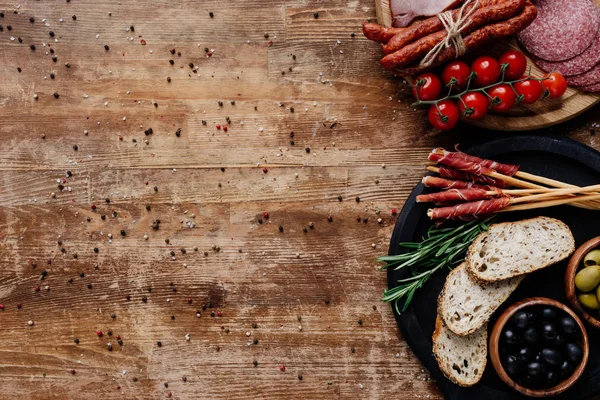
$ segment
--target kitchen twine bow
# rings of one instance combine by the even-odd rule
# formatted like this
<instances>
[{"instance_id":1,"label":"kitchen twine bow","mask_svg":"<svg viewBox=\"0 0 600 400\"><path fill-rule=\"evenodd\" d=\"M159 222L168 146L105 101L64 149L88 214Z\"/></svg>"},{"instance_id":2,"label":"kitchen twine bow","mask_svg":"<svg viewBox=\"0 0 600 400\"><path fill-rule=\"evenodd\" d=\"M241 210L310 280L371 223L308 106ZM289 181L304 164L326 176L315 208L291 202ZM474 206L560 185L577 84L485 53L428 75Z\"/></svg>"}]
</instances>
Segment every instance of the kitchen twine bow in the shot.
<instances>
[{"instance_id":1,"label":"kitchen twine bow","mask_svg":"<svg viewBox=\"0 0 600 400\"><path fill-rule=\"evenodd\" d=\"M438 17L442 23L447 32L446 38L434 46L424 57L420 64L422 66L427 67L431 65L441 51L451 46L455 46L457 58L465 53L467 49L461 34L461 31L468 26L471 21L469 18L472 13L476 10L479 4L479 0L467 0L459 10L456 21L455 22L452 15L453 11L449 10L439 14ZM472 7L465 13L466 8L472 3Z\"/></svg>"}]
</instances>

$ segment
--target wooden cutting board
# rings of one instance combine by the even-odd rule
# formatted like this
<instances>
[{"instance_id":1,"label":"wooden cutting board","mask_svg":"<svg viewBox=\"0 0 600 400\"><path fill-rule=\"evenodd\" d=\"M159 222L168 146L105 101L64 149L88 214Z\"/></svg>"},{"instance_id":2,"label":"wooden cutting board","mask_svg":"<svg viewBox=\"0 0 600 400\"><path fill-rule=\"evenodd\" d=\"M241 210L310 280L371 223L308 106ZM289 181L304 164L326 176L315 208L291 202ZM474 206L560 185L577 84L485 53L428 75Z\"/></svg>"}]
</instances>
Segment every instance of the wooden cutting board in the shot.
<instances>
[{"instance_id":1,"label":"wooden cutting board","mask_svg":"<svg viewBox=\"0 0 600 400\"><path fill-rule=\"evenodd\" d=\"M569 87L564 95L559 99L544 99L533 104L516 106L510 112L500 115L489 114L480 121L468 121L470 124L488 129L508 131L530 130L548 127L568 120L580 114L600 101L600 95L581 92L575 88ZM387 27L391 26L392 16L388 0L375 0L378 23ZM521 50L516 39L502 41L490 48L486 48L486 54L500 56L506 49L515 48ZM528 58L529 63L532 67L532 76L542 76L545 72L541 70ZM600 0L595 0L596 4L600 5Z\"/></svg>"}]
</instances>

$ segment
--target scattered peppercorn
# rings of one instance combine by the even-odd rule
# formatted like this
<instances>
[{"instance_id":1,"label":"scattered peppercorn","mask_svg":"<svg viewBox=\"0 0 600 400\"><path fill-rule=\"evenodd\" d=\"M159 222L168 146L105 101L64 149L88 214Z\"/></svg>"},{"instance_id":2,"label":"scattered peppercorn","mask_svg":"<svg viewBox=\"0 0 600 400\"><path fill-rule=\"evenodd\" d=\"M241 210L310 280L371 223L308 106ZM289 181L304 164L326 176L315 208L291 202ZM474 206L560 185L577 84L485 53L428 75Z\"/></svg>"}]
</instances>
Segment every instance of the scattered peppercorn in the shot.
<instances>
[{"instance_id":1,"label":"scattered peppercorn","mask_svg":"<svg viewBox=\"0 0 600 400\"><path fill-rule=\"evenodd\" d=\"M52 31L50 31L49 34L50 37L54 37L55 35L56 34Z\"/></svg>"},{"instance_id":2,"label":"scattered peppercorn","mask_svg":"<svg viewBox=\"0 0 600 400\"><path fill-rule=\"evenodd\" d=\"M167 82L171 82L171 78L169 77L167 77Z\"/></svg>"},{"instance_id":3,"label":"scattered peppercorn","mask_svg":"<svg viewBox=\"0 0 600 400\"><path fill-rule=\"evenodd\" d=\"M171 65L174 65L174 60L172 59L170 59L169 62Z\"/></svg>"},{"instance_id":4,"label":"scattered peppercorn","mask_svg":"<svg viewBox=\"0 0 600 400\"><path fill-rule=\"evenodd\" d=\"M56 56L53 56L52 59L53 62L57 62L57 60L58 60Z\"/></svg>"},{"instance_id":5,"label":"scattered peppercorn","mask_svg":"<svg viewBox=\"0 0 600 400\"><path fill-rule=\"evenodd\" d=\"M111 50L110 49L108 45L104 45L104 49L107 51Z\"/></svg>"},{"instance_id":6,"label":"scattered peppercorn","mask_svg":"<svg viewBox=\"0 0 600 400\"><path fill-rule=\"evenodd\" d=\"M99 251L99 248L98 247L94 247L93 251L96 253L100 252Z\"/></svg>"},{"instance_id":7,"label":"scattered peppercorn","mask_svg":"<svg viewBox=\"0 0 600 400\"><path fill-rule=\"evenodd\" d=\"M319 13L318 12L314 12L313 16L314 16L315 19L318 19L319 15Z\"/></svg>"},{"instance_id":8,"label":"scattered peppercorn","mask_svg":"<svg viewBox=\"0 0 600 400\"><path fill-rule=\"evenodd\" d=\"M121 230L120 232L121 236L126 236L126 231L125 230Z\"/></svg>"},{"instance_id":9,"label":"scattered peppercorn","mask_svg":"<svg viewBox=\"0 0 600 400\"><path fill-rule=\"evenodd\" d=\"M209 13L210 18L214 18L214 14L211 10Z\"/></svg>"},{"instance_id":10,"label":"scattered peppercorn","mask_svg":"<svg viewBox=\"0 0 600 400\"><path fill-rule=\"evenodd\" d=\"M360 197L356 196L356 197L355 199L358 204L360 201Z\"/></svg>"},{"instance_id":11,"label":"scattered peppercorn","mask_svg":"<svg viewBox=\"0 0 600 400\"><path fill-rule=\"evenodd\" d=\"M72 18L73 20L77 20L77 16L75 15L73 15Z\"/></svg>"},{"instance_id":12,"label":"scattered peppercorn","mask_svg":"<svg viewBox=\"0 0 600 400\"><path fill-rule=\"evenodd\" d=\"M59 93L58 92L54 92L53 96L58 99L59 97Z\"/></svg>"},{"instance_id":13,"label":"scattered peppercorn","mask_svg":"<svg viewBox=\"0 0 600 400\"><path fill-rule=\"evenodd\" d=\"M79 344L80 342L78 338L75 338L74 341L75 344Z\"/></svg>"},{"instance_id":14,"label":"scattered peppercorn","mask_svg":"<svg viewBox=\"0 0 600 400\"><path fill-rule=\"evenodd\" d=\"M157 344L158 347L162 347L162 345L161 341L158 341Z\"/></svg>"},{"instance_id":15,"label":"scattered peppercorn","mask_svg":"<svg viewBox=\"0 0 600 400\"><path fill-rule=\"evenodd\" d=\"M306 153L310 153L310 148L308 147L305 148Z\"/></svg>"},{"instance_id":16,"label":"scattered peppercorn","mask_svg":"<svg viewBox=\"0 0 600 400\"><path fill-rule=\"evenodd\" d=\"M279 226L279 231L282 232L283 232L284 229L283 226Z\"/></svg>"},{"instance_id":17,"label":"scattered peppercorn","mask_svg":"<svg viewBox=\"0 0 600 400\"><path fill-rule=\"evenodd\" d=\"M359 325L363 325L363 323L362 319L359 319L358 322Z\"/></svg>"},{"instance_id":18,"label":"scattered peppercorn","mask_svg":"<svg viewBox=\"0 0 600 400\"><path fill-rule=\"evenodd\" d=\"M17 70L19 73L23 71L22 70L21 67L17 67Z\"/></svg>"},{"instance_id":19,"label":"scattered peppercorn","mask_svg":"<svg viewBox=\"0 0 600 400\"><path fill-rule=\"evenodd\" d=\"M176 136L179 137L181 136L181 128L178 128L175 133Z\"/></svg>"},{"instance_id":20,"label":"scattered peppercorn","mask_svg":"<svg viewBox=\"0 0 600 400\"><path fill-rule=\"evenodd\" d=\"M50 76L51 79L55 79L55 74L53 73L51 73Z\"/></svg>"}]
</instances>

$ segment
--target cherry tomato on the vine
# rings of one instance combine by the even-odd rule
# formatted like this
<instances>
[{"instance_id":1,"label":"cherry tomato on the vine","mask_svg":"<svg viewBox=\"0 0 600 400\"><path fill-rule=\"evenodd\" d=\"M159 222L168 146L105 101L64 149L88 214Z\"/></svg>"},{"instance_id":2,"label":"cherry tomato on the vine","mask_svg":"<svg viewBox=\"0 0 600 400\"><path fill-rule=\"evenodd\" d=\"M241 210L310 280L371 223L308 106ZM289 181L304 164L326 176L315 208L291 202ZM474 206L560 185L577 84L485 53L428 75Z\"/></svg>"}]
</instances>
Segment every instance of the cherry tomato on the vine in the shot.
<instances>
[{"instance_id":1,"label":"cherry tomato on the vine","mask_svg":"<svg viewBox=\"0 0 600 400\"><path fill-rule=\"evenodd\" d=\"M460 118L458 107L453 101L447 99L435 104L431 105L428 114L429 121L436 129L443 130L447 130L452 128L456 125Z\"/></svg>"},{"instance_id":2,"label":"cherry tomato on the vine","mask_svg":"<svg viewBox=\"0 0 600 400\"><path fill-rule=\"evenodd\" d=\"M543 85L548 92L550 98L557 98L563 95L567 88L567 82L564 76L558 72L551 72L543 78L547 78L542 81Z\"/></svg>"},{"instance_id":3,"label":"cherry tomato on the vine","mask_svg":"<svg viewBox=\"0 0 600 400\"><path fill-rule=\"evenodd\" d=\"M517 101L523 104L529 104L533 103L537 101L542 97L544 90L542 83L538 80L534 79L525 79L528 77L524 76L521 78L525 80L514 83L514 87L519 97Z\"/></svg>"},{"instance_id":4,"label":"cherry tomato on the vine","mask_svg":"<svg viewBox=\"0 0 600 400\"><path fill-rule=\"evenodd\" d=\"M496 59L490 56L481 56L476 59L472 64L471 68L476 75L473 81L477 87L481 87L488 86L498 81L498 79L500 76L500 65Z\"/></svg>"},{"instance_id":5,"label":"cherry tomato on the vine","mask_svg":"<svg viewBox=\"0 0 600 400\"><path fill-rule=\"evenodd\" d=\"M445 66L442 72L442 81L444 85L448 88L450 88L450 83L452 80L452 87L453 91L458 91L455 89L463 89L467 86L468 78L471 72L470 67L465 62L461 61L453 61Z\"/></svg>"},{"instance_id":6,"label":"cherry tomato on the vine","mask_svg":"<svg viewBox=\"0 0 600 400\"><path fill-rule=\"evenodd\" d=\"M490 106L491 110L501 113L505 112L512 108L516 101L516 94L509 84L500 84L491 88L487 91L489 95Z\"/></svg>"},{"instance_id":7,"label":"cherry tomato on the vine","mask_svg":"<svg viewBox=\"0 0 600 400\"><path fill-rule=\"evenodd\" d=\"M524 74L526 70L527 66L527 60L524 54L517 50L508 50L500 56L499 62L501 66L507 63L507 66L504 72L504 76L506 80L516 80Z\"/></svg>"},{"instance_id":8,"label":"cherry tomato on the vine","mask_svg":"<svg viewBox=\"0 0 600 400\"><path fill-rule=\"evenodd\" d=\"M426 101L430 101L435 100L439 98L441 92L442 86L441 82L437 75L430 73L423 73L415 78L413 84L412 91L413 95L416 99Z\"/></svg>"},{"instance_id":9,"label":"cherry tomato on the vine","mask_svg":"<svg viewBox=\"0 0 600 400\"><path fill-rule=\"evenodd\" d=\"M489 103L486 95L481 92L475 91L477 92L468 92L460 97L458 102L460 111L463 116L467 119L472 120L478 120L482 118L486 115L488 108Z\"/></svg>"}]
</instances>

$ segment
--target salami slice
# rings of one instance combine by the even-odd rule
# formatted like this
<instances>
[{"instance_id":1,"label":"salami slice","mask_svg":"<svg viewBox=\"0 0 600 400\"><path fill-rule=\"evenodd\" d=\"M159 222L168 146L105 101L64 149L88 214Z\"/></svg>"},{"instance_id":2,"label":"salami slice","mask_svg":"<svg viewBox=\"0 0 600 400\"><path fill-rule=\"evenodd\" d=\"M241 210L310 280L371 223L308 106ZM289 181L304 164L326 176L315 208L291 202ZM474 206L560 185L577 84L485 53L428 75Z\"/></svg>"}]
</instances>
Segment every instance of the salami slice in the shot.
<instances>
[{"instance_id":1,"label":"salami slice","mask_svg":"<svg viewBox=\"0 0 600 400\"><path fill-rule=\"evenodd\" d=\"M596 64L592 69L582 74L566 77L567 83L573 86L588 86L593 85L600 82L600 64Z\"/></svg>"},{"instance_id":2,"label":"salami slice","mask_svg":"<svg viewBox=\"0 0 600 400\"><path fill-rule=\"evenodd\" d=\"M529 27L523 30L518 36L520 42L527 51L536 57L544 60L557 62L567 60L584 52L593 42L600 27L600 15L593 0L536 0L535 4L538 11L538 16Z\"/></svg>"},{"instance_id":3,"label":"salami slice","mask_svg":"<svg viewBox=\"0 0 600 400\"><path fill-rule=\"evenodd\" d=\"M583 53L565 61L555 62L547 61L533 56L531 57L535 64L543 70L548 72L553 71L557 71L566 76L571 76L585 73L594 67L598 63L600 62L600 30L599 30L594 41L592 43Z\"/></svg>"},{"instance_id":4,"label":"salami slice","mask_svg":"<svg viewBox=\"0 0 600 400\"><path fill-rule=\"evenodd\" d=\"M597 84L586 86L576 88L578 89L585 92L596 93L600 93L600 83L595 83Z\"/></svg>"}]
</instances>

